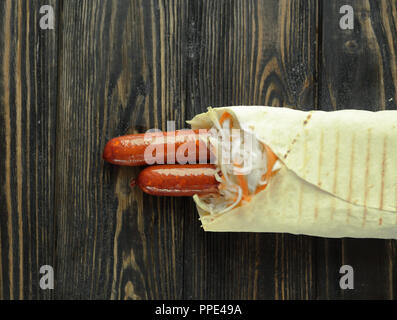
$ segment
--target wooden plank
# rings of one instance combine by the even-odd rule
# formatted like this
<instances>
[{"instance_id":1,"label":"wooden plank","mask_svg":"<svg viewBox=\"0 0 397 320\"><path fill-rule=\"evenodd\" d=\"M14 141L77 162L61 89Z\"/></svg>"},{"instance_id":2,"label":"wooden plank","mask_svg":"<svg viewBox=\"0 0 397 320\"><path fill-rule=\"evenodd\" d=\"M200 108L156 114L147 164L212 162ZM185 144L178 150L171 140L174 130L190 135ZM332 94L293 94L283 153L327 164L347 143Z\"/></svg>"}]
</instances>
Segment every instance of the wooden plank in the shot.
<instances>
[{"instance_id":1,"label":"wooden plank","mask_svg":"<svg viewBox=\"0 0 397 320\"><path fill-rule=\"evenodd\" d=\"M187 85L187 118L205 110L207 106L248 105L270 105L279 106L292 105L302 109L314 109L316 100L317 54L317 1L267 1L217 1L191 2L189 10L189 59ZM201 229L193 203L191 201L185 217L184 240L185 245L184 268L184 299L263 299L314 298L316 293L315 282L316 238L276 234L224 233L206 233Z\"/></svg>"},{"instance_id":2,"label":"wooden plank","mask_svg":"<svg viewBox=\"0 0 397 320\"><path fill-rule=\"evenodd\" d=\"M137 189L130 189L128 181L138 173L137 169L116 167L104 163L101 159L101 154L106 142L113 137L154 127L164 129L167 120L175 120L180 127L185 118L186 98L185 86L187 57L186 34L187 1L106 1L98 0L81 2L64 1L63 14L60 106L57 133L57 188L56 192L58 237L57 242L57 298L177 299L182 297L183 268L183 229L186 199L161 199L147 196Z\"/></svg>"},{"instance_id":3,"label":"wooden plank","mask_svg":"<svg viewBox=\"0 0 397 320\"><path fill-rule=\"evenodd\" d=\"M397 6L395 1L341 0L323 1L322 56L320 70L322 75L320 83L320 105L322 110L330 110L350 108L374 110L391 109L397 109L397 79L396 58L397 44L395 40L397 36ZM387 299L396 297L397 267L395 263L396 259L396 241L344 239L346 240L322 240L317 254L327 261L327 268L318 270L319 298ZM348 264L353 266L356 277L354 290L340 290L337 280L340 278L339 269L342 264ZM347 4L352 6L354 10L354 30L341 30L339 26L339 20L342 16L339 12L340 7ZM322 283L319 279L327 279Z\"/></svg>"},{"instance_id":4,"label":"wooden plank","mask_svg":"<svg viewBox=\"0 0 397 320\"><path fill-rule=\"evenodd\" d=\"M51 5L56 15L58 8L56 0L36 1L19 1L7 0L0 3L1 26L0 31L0 59L1 63L0 82L0 160L0 299L29 299L52 298L51 290L41 291L39 284L41 265L54 264L54 204L53 200L54 188L54 169L57 80L57 23L55 19L55 30L40 30L39 23L41 16L39 10L42 5Z\"/></svg>"}]
</instances>

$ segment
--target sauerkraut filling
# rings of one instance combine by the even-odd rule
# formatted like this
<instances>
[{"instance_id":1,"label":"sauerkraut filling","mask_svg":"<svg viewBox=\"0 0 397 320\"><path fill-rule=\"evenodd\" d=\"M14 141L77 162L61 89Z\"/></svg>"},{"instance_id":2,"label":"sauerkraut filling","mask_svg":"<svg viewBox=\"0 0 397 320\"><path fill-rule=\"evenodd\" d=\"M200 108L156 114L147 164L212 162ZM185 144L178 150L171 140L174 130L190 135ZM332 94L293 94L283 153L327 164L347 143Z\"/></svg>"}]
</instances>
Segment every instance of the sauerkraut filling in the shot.
<instances>
[{"instance_id":1,"label":"sauerkraut filling","mask_svg":"<svg viewBox=\"0 0 397 320\"><path fill-rule=\"evenodd\" d=\"M215 155L215 162L217 170L216 178L219 183L218 190L218 194L202 195L195 195L193 198L198 206L212 215L219 215L224 213L251 200L254 195L265 189L271 176L281 167L280 162L275 154L264 144L260 141L251 133L234 127L233 118L231 114L226 111L219 117L213 109L209 109L209 116L214 126L210 130L210 135L206 142L213 155Z\"/></svg>"}]
</instances>

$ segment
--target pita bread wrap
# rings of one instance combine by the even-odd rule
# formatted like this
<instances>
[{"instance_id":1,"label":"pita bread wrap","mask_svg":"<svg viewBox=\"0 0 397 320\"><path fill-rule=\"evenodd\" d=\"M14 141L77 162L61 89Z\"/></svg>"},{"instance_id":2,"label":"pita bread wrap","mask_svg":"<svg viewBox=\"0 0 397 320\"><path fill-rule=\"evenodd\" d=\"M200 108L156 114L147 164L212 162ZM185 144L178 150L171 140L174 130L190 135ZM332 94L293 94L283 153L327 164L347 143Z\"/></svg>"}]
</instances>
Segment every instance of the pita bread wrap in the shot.
<instances>
[{"instance_id":1,"label":"pita bread wrap","mask_svg":"<svg viewBox=\"0 0 397 320\"><path fill-rule=\"evenodd\" d=\"M282 232L327 237L382 238L397 238L397 111L384 111L374 112L354 110L345 110L332 112L314 111L307 112L284 108L253 106L248 107L238 106L211 109L220 117L225 111L230 113L236 126L252 134L260 141L270 147L280 161L281 169L270 179L266 188L253 196L250 201L219 215L213 215L197 206L204 231L253 232ZM196 116L189 122L193 129L210 128L214 125L208 112Z\"/></svg>"}]
</instances>

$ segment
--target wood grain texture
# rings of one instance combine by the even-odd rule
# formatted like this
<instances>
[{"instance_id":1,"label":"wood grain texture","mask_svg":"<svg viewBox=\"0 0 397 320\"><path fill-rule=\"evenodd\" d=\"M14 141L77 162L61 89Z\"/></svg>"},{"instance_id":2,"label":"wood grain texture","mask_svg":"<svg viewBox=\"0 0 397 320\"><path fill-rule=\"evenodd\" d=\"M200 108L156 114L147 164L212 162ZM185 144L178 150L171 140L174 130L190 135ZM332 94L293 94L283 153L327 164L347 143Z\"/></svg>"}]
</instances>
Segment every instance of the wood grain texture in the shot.
<instances>
[{"instance_id":1,"label":"wood grain texture","mask_svg":"<svg viewBox=\"0 0 397 320\"><path fill-rule=\"evenodd\" d=\"M370 1L366 0L344 1L323 1L322 44L322 51L320 67L321 74L319 98L320 108L324 110L333 110L349 108L373 110L396 109L397 79L396 67L397 5L395 1ZM326 269L320 270L318 276L328 280L320 283L321 288L318 298L389 299L395 299L397 287L396 240L359 240L355 239L331 240L320 240L319 256L326 261ZM335 273L335 268L343 264L349 264L354 268L356 285L355 289L338 292L335 279L341 275ZM339 8L346 3L354 8L354 30L342 30L339 26L339 20L342 16L339 12Z\"/></svg>"},{"instance_id":2,"label":"wood grain texture","mask_svg":"<svg viewBox=\"0 0 397 320\"><path fill-rule=\"evenodd\" d=\"M396 241L348 239L330 239L284 234L206 233L202 230L193 201L189 198L155 198L129 187L129 180L137 175L138 169L113 166L101 161L103 146L112 137L154 128L166 129L167 121L174 119L178 128L186 127L185 121L210 106L241 105L291 106L305 110L313 109L332 110L352 107L372 110L395 109L397 96L396 37L397 14L395 1L345 0L246 0L133 0L19 1L8 0L0 2L0 182L0 299L313 299L397 299ZM39 29L39 7L50 3L56 11L56 30L45 31ZM339 9L342 4L350 4L355 8L356 22L354 31L339 30ZM39 267L48 263L55 268L55 289L47 292L39 289ZM353 265L355 272L355 290L347 291L339 288L339 268L344 264Z\"/></svg>"},{"instance_id":3,"label":"wood grain texture","mask_svg":"<svg viewBox=\"0 0 397 320\"><path fill-rule=\"evenodd\" d=\"M396 41L397 33L396 25L397 21L396 2L386 0L377 2L366 0L340 1L324 1L323 12L323 25L321 83L321 103L324 108L332 109L351 108L375 110L395 109L397 105L396 99L397 91L397 75L396 58L397 45ZM339 12L339 8L346 3L354 8L354 30L342 30L339 26L339 20L342 16Z\"/></svg>"},{"instance_id":4,"label":"wood grain texture","mask_svg":"<svg viewBox=\"0 0 397 320\"><path fill-rule=\"evenodd\" d=\"M0 59L1 63L0 80L0 182L0 299L47 299L52 297L52 291L42 291L39 286L40 266L54 263L54 170L57 81L57 32L53 30L40 30L39 25L39 9L43 4L52 5L56 14L58 7L56 1L17 1L8 0L0 2Z\"/></svg>"}]
</instances>

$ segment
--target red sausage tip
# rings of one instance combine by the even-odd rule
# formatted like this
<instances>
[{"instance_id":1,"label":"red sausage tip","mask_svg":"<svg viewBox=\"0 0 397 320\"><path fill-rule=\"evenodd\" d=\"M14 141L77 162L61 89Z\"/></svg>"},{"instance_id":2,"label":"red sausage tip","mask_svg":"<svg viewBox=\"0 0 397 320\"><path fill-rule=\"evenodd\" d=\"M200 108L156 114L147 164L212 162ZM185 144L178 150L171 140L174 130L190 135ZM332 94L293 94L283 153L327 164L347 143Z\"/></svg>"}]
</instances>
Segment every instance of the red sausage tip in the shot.
<instances>
[{"instance_id":1,"label":"red sausage tip","mask_svg":"<svg viewBox=\"0 0 397 320\"><path fill-rule=\"evenodd\" d=\"M103 154L102 156L105 161L110 162L112 162L111 161L113 157L113 150L112 141L109 141L106 145L104 149Z\"/></svg>"}]
</instances>

